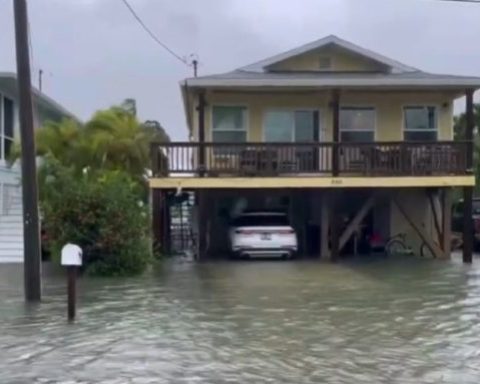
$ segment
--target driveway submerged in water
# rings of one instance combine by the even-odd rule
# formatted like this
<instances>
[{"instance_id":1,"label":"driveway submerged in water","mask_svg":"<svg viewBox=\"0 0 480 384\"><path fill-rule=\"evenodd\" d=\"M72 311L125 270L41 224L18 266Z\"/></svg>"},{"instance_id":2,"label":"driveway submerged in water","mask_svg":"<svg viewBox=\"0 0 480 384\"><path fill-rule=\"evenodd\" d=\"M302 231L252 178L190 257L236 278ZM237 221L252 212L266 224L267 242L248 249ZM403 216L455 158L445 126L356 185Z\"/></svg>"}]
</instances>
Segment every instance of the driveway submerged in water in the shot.
<instances>
[{"instance_id":1,"label":"driveway submerged in water","mask_svg":"<svg viewBox=\"0 0 480 384\"><path fill-rule=\"evenodd\" d=\"M130 279L82 279L79 284L78 318L75 324L67 325L64 277L49 273L44 280L44 302L38 307L27 307L22 301L22 266L0 266L0 383L256 383L478 383L480 374L480 261L466 267L456 258L450 262L411 259L379 260L333 264L313 261L283 262L220 262L201 264L171 262L142 277Z\"/></svg>"}]
</instances>

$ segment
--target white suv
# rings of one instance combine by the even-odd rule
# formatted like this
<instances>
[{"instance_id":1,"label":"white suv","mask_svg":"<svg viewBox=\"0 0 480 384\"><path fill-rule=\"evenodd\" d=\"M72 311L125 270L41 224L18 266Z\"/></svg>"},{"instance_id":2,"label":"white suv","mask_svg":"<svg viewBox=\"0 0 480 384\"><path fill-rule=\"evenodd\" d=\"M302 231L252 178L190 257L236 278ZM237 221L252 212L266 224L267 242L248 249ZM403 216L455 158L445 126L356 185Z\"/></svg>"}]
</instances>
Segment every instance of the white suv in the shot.
<instances>
[{"instance_id":1,"label":"white suv","mask_svg":"<svg viewBox=\"0 0 480 384\"><path fill-rule=\"evenodd\" d=\"M232 221L229 232L231 249L235 255L253 257L280 257L291 258L297 251L297 236L295 231L289 223L287 215L279 212L257 211L243 213Z\"/></svg>"}]
</instances>

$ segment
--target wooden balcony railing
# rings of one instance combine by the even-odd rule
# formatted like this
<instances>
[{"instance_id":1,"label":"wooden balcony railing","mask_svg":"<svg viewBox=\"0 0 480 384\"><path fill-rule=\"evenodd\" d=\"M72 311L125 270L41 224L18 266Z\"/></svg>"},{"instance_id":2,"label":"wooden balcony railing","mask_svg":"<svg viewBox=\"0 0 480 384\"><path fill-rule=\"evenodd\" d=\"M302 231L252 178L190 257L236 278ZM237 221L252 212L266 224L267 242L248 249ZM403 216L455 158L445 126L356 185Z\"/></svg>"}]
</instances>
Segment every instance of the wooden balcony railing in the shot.
<instances>
[{"instance_id":1,"label":"wooden balcony railing","mask_svg":"<svg viewBox=\"0 0 480 384\"><path fill-rule=\"evenodd\" d=\"M176 142L152 144L152 168L154 177L168 177L174 174L189 174L193 176L246 176L250 177L273 176L312 176L316 175L333 176L415 176L438 175L462 175L468 173L466 165L468 141L443 141L441 142L393 142L361 143L213 143Z\"/></svg>"}]
</instances>

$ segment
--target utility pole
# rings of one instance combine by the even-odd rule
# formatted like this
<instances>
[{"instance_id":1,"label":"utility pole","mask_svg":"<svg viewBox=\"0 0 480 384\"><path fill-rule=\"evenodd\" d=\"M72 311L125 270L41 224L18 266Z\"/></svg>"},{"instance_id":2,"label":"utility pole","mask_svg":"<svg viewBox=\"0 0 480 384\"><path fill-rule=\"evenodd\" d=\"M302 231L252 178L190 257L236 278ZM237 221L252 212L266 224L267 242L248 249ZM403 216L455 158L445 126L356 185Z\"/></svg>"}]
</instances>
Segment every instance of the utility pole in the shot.
<instances>
[{"instance_id":1,"label":"utility pole","mask_svg":"<svg viewBox=\"0 0 480 384\"><path fill-rule=\"evenodd\" d=\"M35 148L33 118L32 92L28 38L28 21L26 0L13 0L15 25L17 68L21 146L22 186L24 233L24 276L25 300L31 302L41 301L41 262L37 180L35 157Z\"/></svg>"},{"instance_id":2,"label":"utility pole","mask_svg":"<svg viewBox=\"0 0 480 384\"><path fill-rule=\"evenodd\" d=\"M198 60L196 59L195 58L192 62L192 64L194 72L194 77L197 77L198 65Z\"/></svg>"},{"instance_id":3,"label":"utility pole","mask_svg":"<svg viewBox=\"0 0 480 384\"><path fill-rule=\"evenodd\" d=\"M39 74L38 72L39 78L39 89L41 93L42 91L42 82L43 70L41 69L39 69Z\"/></svg>"}]
</instances>

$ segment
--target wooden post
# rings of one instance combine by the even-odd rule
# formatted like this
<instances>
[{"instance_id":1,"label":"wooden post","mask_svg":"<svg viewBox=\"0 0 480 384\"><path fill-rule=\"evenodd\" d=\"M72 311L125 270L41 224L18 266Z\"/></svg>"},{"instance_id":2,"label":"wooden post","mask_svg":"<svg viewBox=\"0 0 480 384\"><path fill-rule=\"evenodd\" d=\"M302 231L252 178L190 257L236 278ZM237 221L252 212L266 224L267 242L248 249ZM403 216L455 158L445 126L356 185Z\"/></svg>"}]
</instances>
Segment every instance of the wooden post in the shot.
<instances>
[{"instance_id":1,"label":"wooden post","mask_svg":"<svg viewBox=\"0 0 480 384\"><path fill-rule=\"evenodd\" d=\"M339 244L339 252L343 249L352 235L356 233L360 224L370 211L373 207L375 203L375 196L372 195L367 199L351 221L350 222L340 237Z\"/></svg>"},{"instance_id":2,"label":"wooden post","mask_svg":"<svg viewBox=\"0 0 480 384\"><path fill-rule=\"evenodd\" d=\"M170 202L173 197L173 193L165 192L164 197L163 223L163 240L162 244L163 244L162 248L164 253L169 254L171 253L171 215L170 206L171 206Z\"/></svg>"},{"instance_id":3,"label":"wooden post","mask_svg":"<svg viewBox=\"0 0 480 384\"><path fill-rule=\"evenodd\" d=\"M451 223L452 207L452 192L450 188L444 188L441 192L442 219L442 248L445 254L445 258L449 258L451 254L451 229L452 221Z\"/></svg>"},{"instance_id":4,"label":"wooden post","mask_svg":"<svg viewBox=\"0 0 480 384\"><path fill-rule=\"evenodd\" d=\"M68 320L73 321L76 315L76 286L77 266L67 266L67 285L68 307Z\"/></svg>"},{"instance_id":5,"label":"wooden post","mask_svg":"<svg viewBox=\"0 0 480 384\"><path fill-rule=\"evenodd\" d=\"M331 242L330 249L330 257L332 261L336 261L339 257L340 243L340 222L341 216L339 210L339 201L341 197L340 194L340 190L332 190L330 197L330 230L331 234L330 238Z\"/></svg>"},{"instance_id":6,"label":"wooden post","mask_svg":"<svg viewBox=\"0 0 480 384\"><path fill-rule=\"evenodd\" d=\"M163 245L162 243L164 238L163 235L163 195L162 190L158 189L152 189L152 249L153 253L161 251Z\"/></svg>"},{"instance_id":7,"label":"wooden post","mask_svg":"<svg viewBox=\"0 0 480 384\"><path fill-rule=\"evenodd\" d=\"M198 104L197 108L198 114L198 138L199 144L198 151L199 149L198 158L199 176L202 177L205 175L206 169L206 158L205 135L205 108L206 104L205 97L205 92L201 91L198 95Z\"/></svg>"},{"instance_id":8,"label":"wooden post","mask_svg":"<svg viewBox=\"0 0 480 384\"><path fill-rule=\"evenodd\" d=\"M30 67L27 7L27 0L13 0L16 46L19 105L19 116L21 139L22 196L23 204L24 271L25 301L36 302L41 300L41 257L38 197L34 128L31 75Z\"/></svg>"},{"instance_id":9,"label":"wooden post","mask_svg":"<svg viewBox=\"0 0 480 384\"><path fill-rule=\"evenodd\" d=\"M334 89L332 96L332 103L331 101L333 120L333 137L332 160L332 175L335 177L339 175L339 141L340 143L339 124L340 106L339 97L339 91Z\"/></svg>"},{"instance_id":10,"label":"wooden post","mask_svg":"<svg viewBox=\"0 0 480 384\"><path fill-rule=\"evenodd\" d=\"M435 232L437 236L438 242L440 245L443 251L445 251L445 249L443 249L443 228L439 216L437 212L437 207L436 203L437 199L436 199L438 192L437 190L427 189L427 191L426 191L430 206L430 209L433 217Z\"/></svg>"},{"instance_id":11,"label":"wooden post","mask_svg":"<svg viewBox=\"0 0 480 384\"><path fill-rule=\"evenodd\" d=\"M330 256L329 235L329 209L330 211L329 202L329 198L328 191L324 191L321 195L321 212L320 235L320 257L329 259L331 255Z\"/></svg>"},{"instance_id":12,"label":"wooden post","mask_svg":"<svg viewBox=\"0 0 480 384\"><path fill-rule=\"evenodd\" d=\"M474 234L473 227L473 220L472 216L473 212L472 202L473 196L473 187L463 187L463 201L464 199L463 209L463 263L471 263L473 254L473 238ZM466 120L465 139L467 142L467 153L466 160L467 172L473 172L473 132L475 123L474 119L473 100L473 95L474 91L471 89L466 90Z\"/></svg>"},{"instance_id":13,"label":"wooden post","mask_svg":"<svg viewBox=\"0 0 480 384\"><path fill-rule=\"evenodd\" d=\"M208 227L207 223L208 215L208 209L206 195L204 194L209 193L205 190L197 191L198 202L197 200L198 217L196 225L197 225L198 244L197 257L199 261L205 260L207 252L207 233Z\"/></svg>"}]
</instances>

